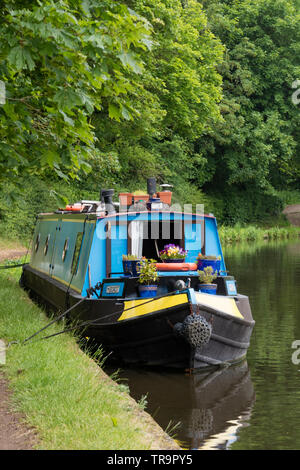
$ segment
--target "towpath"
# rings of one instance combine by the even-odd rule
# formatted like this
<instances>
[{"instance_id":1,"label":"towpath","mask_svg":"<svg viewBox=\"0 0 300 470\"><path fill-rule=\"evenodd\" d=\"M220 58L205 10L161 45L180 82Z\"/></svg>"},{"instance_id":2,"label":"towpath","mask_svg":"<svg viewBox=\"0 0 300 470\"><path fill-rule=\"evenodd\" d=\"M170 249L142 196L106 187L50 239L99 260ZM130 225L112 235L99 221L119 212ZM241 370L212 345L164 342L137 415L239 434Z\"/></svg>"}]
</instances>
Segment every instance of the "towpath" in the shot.
<instances>
[{"instance_id":1,"label":"towpath","mask_svg":"<svg viewBox=\"0 0 300 470\"><path fill-rule=\"evenodd\" d=\"M284 211L283 209L283 214L285 214L290 223L295 226L300 226L300 204L293 204L285 207Z\"/></svg>"},{"instance_id":2,"label":"towpath","mask_svg":"<svg viewBox=\"0 0 300 470\"><path fill-rule=\"evenodd\" d=\"M32 450L36 441L35 431L23 423L23 416L13 410L11 394L9 389L8 382L0 368L0 450ZM7 259L16 259L26 254L27 250L24 248L13 249L15 248L1 248L0 253L0 263Z\"/></svg>"},{"instance_id":3,"label":"towpath","mask_svg":"<svg viewBox=\"0 0 300 470\"><path fill-rule=\"evenodd\" d=\"M11 393L8 386L8 383L0 369L0 450L33 450L35 444L37 440L34 429L31 428L23 423L23 416L13 410L12 404Z\"/></svg>"},{"instance_id":4,"label":"towpath","mask_svg":"<svg viewBox=\"0 0 300 470\"><path fill-rule=\"evenodd\" d=\"M27 254L27 249L23 248L13 249L15 248L9 248L5 249L1 248L0 251L0 262L7 259L14 259L19 258Z\"/></svg>"}]
</instances>

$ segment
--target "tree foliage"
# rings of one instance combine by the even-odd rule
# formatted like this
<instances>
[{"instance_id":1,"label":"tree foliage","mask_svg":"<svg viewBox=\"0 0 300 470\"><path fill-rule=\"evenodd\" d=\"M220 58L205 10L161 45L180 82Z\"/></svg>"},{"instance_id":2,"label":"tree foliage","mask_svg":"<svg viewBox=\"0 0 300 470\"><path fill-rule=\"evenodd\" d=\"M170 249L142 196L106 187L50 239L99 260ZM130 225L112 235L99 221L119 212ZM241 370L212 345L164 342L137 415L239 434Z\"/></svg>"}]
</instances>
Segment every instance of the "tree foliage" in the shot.
<instances>
[{"instance_id":1,"label":"tree foliage","mask_svg":"<svg viewBox=\"0 0 300 470\"><path fill-rule=\"evenodd\" d=\"M176 196L182 202L208 202L207 208L226 222L248 221L281 209L279 191L300 188L300 108L292 102L293 82L300 78L300 23L299 0L203 0L202 4L196 0L22 0L3 0L0 7L0 80L6 84L6 105L0 105L0 182L20 181L29 175L37 175L50 183L54 178L81 177L74 187L81 191L88 188L94 191L102 184L116 185L118 189L131 189L144 186L146 176L157 176L158 180L174 184Z\"/></svg>"},{"instance_id":2,"label":"tree foliage","mask_svg":"<svg viewBox=\"0 0 300 470\"><path fill-rule=\"evenodd\" d=\"M300 16L294 2L289 0L221 0L205 0L204 4L209 20L210 27L226 46L224 61L220 69L223 79L223 89L224 97L220 105L223 120L218 123L213 132L204 140L206 147L210 181L228 193L252 187L252 191L269 194L289 184L298 184L300 173L300 144L299 135L300 121L299 108L292 103L292 83L300 74Z\"/></svg>"},{"instance_id":3,"label":"tree foliage","mask_svg":"<svg viewBox=\"0 0 300 470\"><path fill-rule=\"evenodd\" d=\"M0 107L0 180L28 173L42 173L48 166L64 179L68 174L75 177L79 168L88 170L91 160L101 160L106 164L97 146L97 140L90 119L96 110L101 110L106 118L117 119L122 115L128 120L136 113L128 97L133 88L133 76L142 73L143 67L139 54L150 47L151 27L148 22L119 2L90 0L48 0L44 1L4 0L0 9L0 78L6 87L6 104Z\"/></svg>"},{"instance_id":4,"label":"tree foliage","mask_svg":"<svg viewBox=\"0 0 300 470\"><path fill-rule=\"evenodd\" d=\"M187 192L190 179L198 175L201 183L201 170L206 162L205 157L201 152L195 152L194 144L204 131L208 131L220 116L218 104L221 98L221 77L216 68L222 62L223 48L220 42L209 30L203 9L197 1L190 1L184 8L179 0L127 0L126 4L145 18L153 27L153 45L150 52L146 51L141 55L144 65L144 70L131 97L139 114L133 121L109 122L105 119L103 113L96 113L93 121L101 147L107 150L117 152L122 171L121 179L124 185L143 184L146 176L157 176L159 181L171 181L179 190L181 198L188 200L191 196Z\"/></svg>"}]
</instances>

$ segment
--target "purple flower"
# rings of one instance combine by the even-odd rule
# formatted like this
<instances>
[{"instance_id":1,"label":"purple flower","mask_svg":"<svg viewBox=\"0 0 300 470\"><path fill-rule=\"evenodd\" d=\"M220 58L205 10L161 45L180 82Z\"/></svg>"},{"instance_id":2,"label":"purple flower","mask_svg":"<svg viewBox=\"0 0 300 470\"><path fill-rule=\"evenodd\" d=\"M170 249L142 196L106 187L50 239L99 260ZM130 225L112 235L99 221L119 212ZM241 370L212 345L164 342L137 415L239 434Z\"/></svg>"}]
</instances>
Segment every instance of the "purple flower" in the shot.
<instances>
[{"instance_id":1,"label":"purple flower","mask_svg":"<svg viewBox=\"0 0 300 470\"><path fill-rule=\"evenodd\" d=\"M187 251L183 250L180 246L173 244L167 244L169 245L165 245L163 250L161 251L160 252L160 256L162 259L167 258L171 258L178 259L185 258L186 254L187 256Z\"/></svg>"}]
</instances>

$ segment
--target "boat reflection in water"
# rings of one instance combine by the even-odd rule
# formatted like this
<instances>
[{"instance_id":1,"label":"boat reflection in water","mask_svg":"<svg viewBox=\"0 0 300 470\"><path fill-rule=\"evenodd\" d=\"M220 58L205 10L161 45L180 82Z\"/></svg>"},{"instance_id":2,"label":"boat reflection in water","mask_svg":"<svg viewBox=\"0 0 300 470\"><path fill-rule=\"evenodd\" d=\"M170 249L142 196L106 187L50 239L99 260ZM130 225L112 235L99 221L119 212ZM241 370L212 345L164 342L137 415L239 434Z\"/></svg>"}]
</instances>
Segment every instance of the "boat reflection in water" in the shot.
<instances>
[{"instance_id":1,"label":"boat reflection in water","mask_svg":"<svg viewBox=\"0 0 300 470\"><path fill-rule=\"evenodd\" d=\"M255 394L247 362L246 360L237 365L209 372L203 372L189 376L180 374L127 369L119 373L120 377L126 379L130 389L130 394L138 401L147 394L147 410L164 430L169 429L183 449L228 449L232 443L238 439L238 432L240 428L248 424L255 399Z\"/></svg>"}]
</instances>

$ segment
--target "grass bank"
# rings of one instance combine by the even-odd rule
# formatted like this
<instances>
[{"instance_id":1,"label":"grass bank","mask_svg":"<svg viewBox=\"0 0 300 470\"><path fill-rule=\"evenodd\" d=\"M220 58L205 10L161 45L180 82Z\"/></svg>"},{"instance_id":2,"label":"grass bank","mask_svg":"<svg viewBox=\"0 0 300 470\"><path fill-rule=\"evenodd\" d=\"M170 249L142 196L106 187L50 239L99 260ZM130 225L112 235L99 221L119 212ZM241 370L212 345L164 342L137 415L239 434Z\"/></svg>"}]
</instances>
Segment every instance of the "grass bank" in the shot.
<instances>
[{"instance_id":1,"label":"grass bank","mask_svg":"<svg viewBox=\"0 0 300 470\"><path fill-rule=\"evenodd\" d=\"M7 351L6 365L0 367L8 379L13 392L14 408L26 416L26 423L34 427L37 433L39 442L38 449L57 450L68 449L109 450L179 449L176 443L170 439L145 411L124 391L125 387L111 380L88 354L81 351L74 337L69 334L63 334L47 340L29 342L25 345L13 344ZM0 271L0 337L6 341L21 341L47 324L49 320L41 309L31 302L26 293L21 290L18 284L20 269ZM47 331L47 335L62 330L63 324L51 326Z\"/></svg>"},{"instance_id":2,"label":"grass bank","mask_svg":"<svg viewBox=\"0 0 300 470\"><path fill-rule=\"evenodd\" d=\"M239 224L234 225L236 226L219 226L219 233L220 239L222 244L226 245L238 242L248 242L264 240L276 240L289 239L296 238L300 236L300 227L295 227L290 225L280 226L263 227L254 225L249 225L243 226Z\"/></svg>"}]
</instances>

